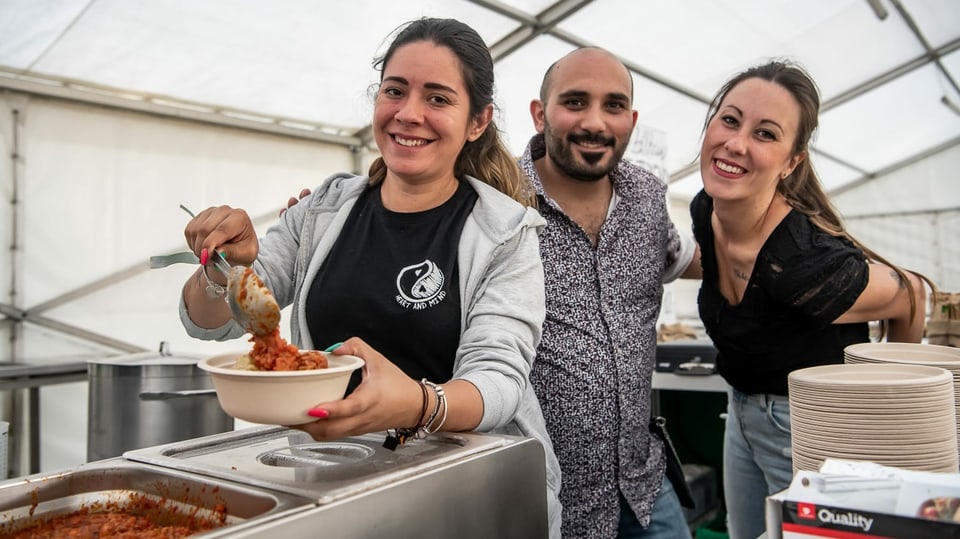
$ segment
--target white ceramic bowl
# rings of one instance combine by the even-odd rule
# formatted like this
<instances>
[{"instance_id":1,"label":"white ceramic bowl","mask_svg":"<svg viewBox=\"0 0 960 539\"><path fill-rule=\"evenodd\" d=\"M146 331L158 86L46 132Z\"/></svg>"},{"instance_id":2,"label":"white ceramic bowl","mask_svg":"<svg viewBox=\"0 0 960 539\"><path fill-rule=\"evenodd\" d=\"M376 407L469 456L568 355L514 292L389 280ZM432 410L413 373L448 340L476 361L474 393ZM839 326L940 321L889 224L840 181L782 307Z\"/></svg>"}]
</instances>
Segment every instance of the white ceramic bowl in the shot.
<instances>
[{"instance_id":1,"label":"white ceramic bowl","mask_svg":"<svg viewBox=\"0 0 960 539\"><path fill-rule=\"evenodd\" d=\"M265 371L243 370L233 368L237 360L244 352L236 352L201 359L197 366L210 374L220 404L224 411L235 418L253 423L277 425L298 425L314 421L306 412L318 404L343 398L352 372L365 364L361 358L348 355L336 355L325 353L328 359L328 367L324 369L293 371Z\"/></svg>"}]
</instances>

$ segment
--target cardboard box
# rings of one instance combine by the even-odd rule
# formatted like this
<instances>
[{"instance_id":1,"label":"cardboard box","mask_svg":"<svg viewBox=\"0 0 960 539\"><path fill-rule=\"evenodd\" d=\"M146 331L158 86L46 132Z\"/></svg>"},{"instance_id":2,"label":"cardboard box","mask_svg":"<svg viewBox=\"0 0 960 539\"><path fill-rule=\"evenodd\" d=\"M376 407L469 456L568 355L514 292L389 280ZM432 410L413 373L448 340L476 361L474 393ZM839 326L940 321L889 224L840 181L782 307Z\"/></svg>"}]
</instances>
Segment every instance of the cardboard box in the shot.
<instances>
[{"instance_id":1,"label":"cardboard box","mask_svg":"<svg viewBox=\"0 0 960 539\"><path fill-rule=\"evenodd\" d=\"M939 474L901 470L869 463L838 463L843 464L843 473L834 473L798 472L789 488L767 498L766 507L767 539L798 539L821 538L844 539L960 539L960 474ZM830 468L832 463L828 460L823 467Z\"/></svg>"},{"instance_id":2,"label":"cardboard box","mask_svg":"<svg viewBox=\"0 0 960 539\"><path fill-rule=\"evenodd\" d=\"M897 515L850 509L808 502L783 499L784 491L767 498L767 538L772 539L802 539L819 538L842 539L960 539L960 524Z\"/></svg>"}]
</instances>

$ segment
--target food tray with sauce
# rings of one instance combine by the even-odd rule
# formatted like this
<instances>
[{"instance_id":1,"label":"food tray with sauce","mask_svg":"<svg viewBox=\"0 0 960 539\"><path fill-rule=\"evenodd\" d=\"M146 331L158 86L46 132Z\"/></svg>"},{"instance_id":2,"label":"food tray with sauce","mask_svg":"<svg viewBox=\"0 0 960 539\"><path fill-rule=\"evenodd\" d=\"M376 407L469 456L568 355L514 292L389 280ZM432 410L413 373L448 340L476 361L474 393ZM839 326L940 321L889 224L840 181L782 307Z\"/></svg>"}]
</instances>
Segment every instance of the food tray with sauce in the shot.
<instances>
[{"instance_id":1,"label":"food tray with sauce","mask_svg":"<svg viewBox=\"0 0 960 539\"><path fill-rule=\"evenodd\" d=\"M223 537L276 518L283 518L311 508L315 505L311 500L281 493L263 491L211 478L115 458L85 464L69 470L51 474L36 474L0 483L0 537L16 537L18 532L29 529L49 532L51 537L67 537L68 529L51 529L53 522L58 526L70 526L75 530L82 525L87 514L110 512L120 516L135 515L145 517L152 529L167 526L180 526L189 528L193 537ZM136 537L152 538L149 528L136 531ZM71 523L60 522L68 515L74 519Z\"/></svg>"}]
</instances>

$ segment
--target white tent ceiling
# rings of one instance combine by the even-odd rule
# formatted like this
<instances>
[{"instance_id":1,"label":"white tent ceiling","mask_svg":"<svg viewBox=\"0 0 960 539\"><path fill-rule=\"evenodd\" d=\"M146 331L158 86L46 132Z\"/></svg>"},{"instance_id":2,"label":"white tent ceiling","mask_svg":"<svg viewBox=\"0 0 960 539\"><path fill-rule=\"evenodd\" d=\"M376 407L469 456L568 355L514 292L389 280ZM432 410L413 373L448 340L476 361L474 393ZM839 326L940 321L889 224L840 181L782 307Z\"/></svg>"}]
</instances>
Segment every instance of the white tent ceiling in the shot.
<instances>
[{"instance_id":1,"label":"white tent ceiling","mask_svg":"<svg viewBox=\"0 0 960 539\"><path fill-rule=\"evenodd\" d=\"M497 61L498 101L511 148L520 154L532 130L527 110L546 65L576 45L597 44L617 53L636 73L636 104L642 124L655 131L667 147L664 168L677 193L693 194L699 183L693 167L706 102L726 78L741 68L770 57L788 57L803 62L818 82L823 98L822 126L815 161L828 189L837 188L958 142L960 135L960 4L954 0L819 0L807 3L784 0L602 0L433 1L388 1L245 0L0 0L0 65L8 77L40 76L73 88L114 89L122 97L247 118L279 126L297 126L308 132L341 135L348 145L369 121L370 103L365 89L377 78L369 63L386 37L400 22L424 15L457 17L474 26L492 47ZM887 15L881 20L873 6Z\"/></svg>"},{"instance_id":2,"label":"white tent ceiling","mask_svg":"<svg viewBox=\"0 0 960 539\"><path fill-rule=\"evenodd\" d=\"M683 201L700 187L695 161L708 100L724 80L739 70L772 57L786 57L804 64L819 84L824 105L812 160L857 236L894 261L925 272L946 288L960 291L960 190L953 179L960 165L960 1L945 0L515 0L509 3L481 0L349 0L0 0L0 235L6 248L0 258L0 342L0 360L54 363L86 357L155 348L157 338L172 341L175 352L223 350L185 337L176 315L178 288L193 269L182 265L151 272L144 263L150 255L182 249L183 203L195 209L222 202L245 208L265 227L288 196L338 170L362 171L371 146L367 127L372 110L368 89L378 78L370 63L398 24L422 16L454 17L473 25L491 46L496 62L498 122L515 154L520 154L533 130L527 109L548 64L579 45L600 45L617 54L635 74L635 103L642 126L635 132L629 156L643 161L668 181L683 222ZM58 389L56 400L44 406L44 425L84 409ZM45 467L71 462L77 451L66 441L44 449ZM53 430L64 439L83 439L83 417L57 423ZM695 314L695 302L685 296L677 301Z\"/></svg>"}]
</instances>

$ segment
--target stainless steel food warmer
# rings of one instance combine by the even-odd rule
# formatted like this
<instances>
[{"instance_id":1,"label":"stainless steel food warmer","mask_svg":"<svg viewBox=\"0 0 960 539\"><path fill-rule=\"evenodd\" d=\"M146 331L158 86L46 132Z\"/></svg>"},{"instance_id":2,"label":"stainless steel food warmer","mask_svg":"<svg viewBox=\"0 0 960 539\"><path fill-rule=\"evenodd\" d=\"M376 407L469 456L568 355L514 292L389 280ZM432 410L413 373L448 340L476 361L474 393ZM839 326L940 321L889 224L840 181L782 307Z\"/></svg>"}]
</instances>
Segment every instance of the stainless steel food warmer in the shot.
<instances>
[{"instance_id":1,"label":"stainless steel food warmer","mask_svg":"<svg viewBox=\"0 0 960 539\"><path fill-rule=\"evenodd\" d=\"M93 498L117 497L128 491L177 499L185 492L214 494L180 502L207 509L217 502L227 507L227 526L195 537L257 537L275 533L277 537L322 537L350 539L380 537L409 538L547 538L544 450L536 439L471 433L444 433L408 443L391 452L382 447L382 433L318 443L300 430L262 426L125 452L123 456L89 463L61 473L30 476L0 483L0 524L11 526L31 514L36 518L70 512Z\"/></svg>"}]
</instances>

